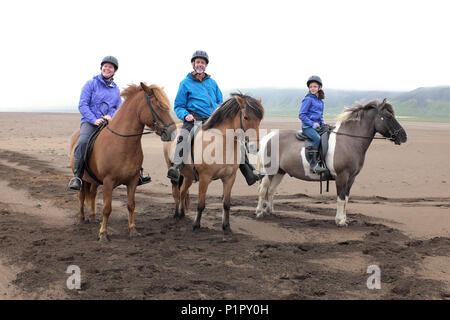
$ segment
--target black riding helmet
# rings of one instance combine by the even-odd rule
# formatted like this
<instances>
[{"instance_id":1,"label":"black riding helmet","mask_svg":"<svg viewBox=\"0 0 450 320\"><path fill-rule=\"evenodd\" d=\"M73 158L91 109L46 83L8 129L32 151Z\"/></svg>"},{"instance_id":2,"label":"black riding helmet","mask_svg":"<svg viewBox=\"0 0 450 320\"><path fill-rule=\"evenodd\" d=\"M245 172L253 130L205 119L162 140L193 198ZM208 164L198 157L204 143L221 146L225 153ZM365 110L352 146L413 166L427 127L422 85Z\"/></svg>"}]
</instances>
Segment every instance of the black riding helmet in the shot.
<instances>
[{"instance_id":1,"label":"black riding helmet","mask_svg":"<svg viewBox=\"0 0 450 320\"><path fill-rule=\"evenodd\" d=\"M314 75L310 77L307 82L307 85L308 89L311 82L315 82L319 83L320 86L323 86L321 78L318 76Z\"/></svg>"},{"instance_id":2,"label":"black riding helmet","mask_svg":"<svg viewBox=\"0 0 450 320\"><path fill-rule=\"evenodd\" d=\"M110 63L114 65L115 69L115 71L117 71L119 66L118 59L113 56L108 56L104 57L101 63L101 67L102 67L104 63Z\"/></svg>"},{"instance_id":3,"label":"black riding helmet","mask_svg":"<svg viewBox=\"0 0 450 320\"><path fill-rule=\"evenodd\" d=\"M201 58L205 59L207 64L209 64L209 59L208 55L205 51L199 50L198 50L194 52L191 59L191 63L197 58Z\"/></svg>"}]
</instances>

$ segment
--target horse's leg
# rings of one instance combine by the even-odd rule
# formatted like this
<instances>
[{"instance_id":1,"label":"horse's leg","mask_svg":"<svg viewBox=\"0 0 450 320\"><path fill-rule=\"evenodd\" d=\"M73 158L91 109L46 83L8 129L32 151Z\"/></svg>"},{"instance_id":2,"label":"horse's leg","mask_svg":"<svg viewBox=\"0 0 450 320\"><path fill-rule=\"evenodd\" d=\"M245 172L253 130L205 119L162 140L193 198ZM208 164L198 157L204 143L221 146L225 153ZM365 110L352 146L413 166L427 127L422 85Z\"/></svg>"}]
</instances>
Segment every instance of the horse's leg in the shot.
<instances>
[{"instance_id":1,"label":"horse's leg","mask_svg":"<svg viewBox=\"0 0 450 320\"><path fill-rule=\"evenodd\" d=\"M200 224L202 213L205 208L205 204L206 194L210 181L210 177L203 175L202 174L199 178L199 193L198 200L197 213L196 218L193 225L193 229L195 230L200 228Z\"/></svg>"},{"instance_id":2,"label":"horse's leg","mask_svg":"<svg viewBox=\"0 0 450 320\"><path fill-rule=\"evenodd\" d=\"M267 198L267 193L270 183L272 176L266 175L265 175L262 180L258 188L258 204L256 210L256 218L260 218L264 216L264 210L263 206L265 201Z\"/></svg>"},{"instance_id":3,"label":"horse's leg","mask_svg":"<svg viewBox=\"0 0 450 320\"><path fill-rule=\"evenodd\" d=\"M101 241L105 241L109 240L107 233L107 229L108 219L110 215L112 208L112 193L113 189L112 185L112 181L104 179L103 190L103 209L102 213L103 217L101 227L99 233L99 240Z\"/></svg>"},{"instance_id":4,"label":"horse's leg","mask_svg":"<svg viewBox=\"0 0 450 320\"><path fill-rule=\"evenodd\" d=\"M81 223L85 221L84 207L84 203L86 198L86 195L89 194L89 188L88 183L83 182L82 187L78 194L79 202L79 212L78 219L79 223Z\"/></svg>"},{"instance_id":5,"label":"horse's leg","mask_svg":"<svg viewBox=\"0 0 450 320\"><path fill-rule=\"evenodd\" d=\"M186 177L184 177L182 187L181 185L180 194L180 211L177 217L175 214L174 218L179 219L183 218L188 210L189 208L186 204L186 197L187 199L189 193L189 189L193 182L193 179Z\"/></svg>"},{"instance_id":6,"label":"horse's leg","mask_svg":"<svg viewBox=\"0 0 450 320\"><path fill-rule=\"evenodd\" d=\"M189 190L186 195L185 202L185 207L188 212L190 209L191 202L190 199Z\"/></svg>"},{"instance_id":7,"label":"horse's leg","mask_svg":"<svg viewBox=\"0 0 450 320\"><path fill-rule=\"evenodd\" d=\"M231 192L236 176L236 172L235 174L226 178L222 179L223 185L223 207L222 224L222 228L225 236L226 235L231 234L231 230L229 220L229 215L231 203Z\"/></svg>"},{"instance_id":8,"label":"horse's leg","mask_svg":"<svg viewBox=\"0 0 450 320\"><path fill-rule=\"evenodd\" d=\"M179 217L180 213L179 214L180 206L180 189L177 183L172 183L172 194L175 204L175 209L174 218L175 218Z\"/></svg>"},{"instance_id":9,"label":"horse's leg","mask_svg":"<svg viewBox=\"0 0 450 320\"><path fill-rule=\"evenodd\" d=\"M90 222L95 222L96 220L96 201L98 185L96 184L91 184L88 196L90 208Z\"/></svg>"},{"instance_id":10,"label":"horse's leg","mask_svg":"<svg viewBox=\"0 0 450 320\"><path fill-rule=\"evenodd\" d=\"M268 203L266 209L267 214L272 214L274 210L273 209L273 201L275 193L285 174L281 174L279 173L272 177L271 182L268 188Z\"/></svg>"},{"instance_id":11,"label":"horse's leg","mask_svg":"<svg viewBox=\"0 0 450 320\"><path fill-rule=\"evenodd\" d=\"M337 210L335 220L336 225L339 226L347 226L346 217L345 207L346 203L346 195L348 188L347 189L349 178L349 174L345 172L337 175L336 178L337 200Z\"/></svg>"},{"instance_id":12,"label":"horse's leg","mask_svg":"<svg viewBox=\"0 0 450 320\"><path fill-rule=\"evenodd\" d=\"M354 175L350 177L347 183L345 198L344 213L346 215L347 206L349 199L349 194L354 181L356 177L356 175Z\"/></svg>"},{"instance_id":13,"label":"horse's leg","mask_svg":"<svg viewBox=\"0 0 450 320\"><path fill-rule=\"evenodd\" d=\"M128 198L127 207L129 215L128 221L129 225L129 233L130 239L133 239L141 235L136 231L135 226L134 220L135 202L135 195L137 184L137 180L136 182L131 184L132 185L127 185L127 192Z\"/></svg>"}]
</instances>

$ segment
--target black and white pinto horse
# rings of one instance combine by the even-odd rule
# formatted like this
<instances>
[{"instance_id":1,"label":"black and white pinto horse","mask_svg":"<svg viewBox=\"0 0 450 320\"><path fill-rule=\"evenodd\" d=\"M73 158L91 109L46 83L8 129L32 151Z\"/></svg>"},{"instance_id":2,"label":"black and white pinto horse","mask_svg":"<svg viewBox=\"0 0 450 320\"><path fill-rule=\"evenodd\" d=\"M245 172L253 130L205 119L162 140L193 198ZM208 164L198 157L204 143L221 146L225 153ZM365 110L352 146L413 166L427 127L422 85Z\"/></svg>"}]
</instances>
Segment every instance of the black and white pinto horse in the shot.
<instances>
[{"instance_id":1,"label":"black and white pinto horse","mask_svg":"<svg viewBox=\"0 0 450 320\"><path fill-rule=\"evenodd\" d=\"M407 141L407 136L404 129L395 118L393 106L384 99L381 103L375 101L345 109L338 117L336 126L330 133L325 161L332 177L336 181L337 197L337 210L335 221L338 226L347 226L346 207L353 182L363 166L365 155L374 137L377 132L398 145ZM261 146L258 156L258 168L264 176L259 186L259 197L256 211L257 219L273 212L273 199L277 188L286 173L298 179L310 181L319 181L320 176L310 172L310 165L306 159L304 142L297 139L295 130L282 130L271 132L262 139Z\"/></svg>"}]
</instances>

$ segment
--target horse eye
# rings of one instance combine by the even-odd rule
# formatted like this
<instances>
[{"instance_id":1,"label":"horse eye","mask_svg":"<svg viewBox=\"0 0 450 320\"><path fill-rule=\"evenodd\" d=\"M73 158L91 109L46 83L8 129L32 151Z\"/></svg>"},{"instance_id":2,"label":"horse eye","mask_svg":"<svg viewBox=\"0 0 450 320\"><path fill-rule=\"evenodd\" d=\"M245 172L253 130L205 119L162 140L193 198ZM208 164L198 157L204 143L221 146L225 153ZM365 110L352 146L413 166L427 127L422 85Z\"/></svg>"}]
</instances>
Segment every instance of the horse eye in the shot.
<instances>
[{"instance_id":1,"label":"horse eye","mask_svg":"<svg viewBox=\"0 0 450 320\"><path fill-rule=\"evenodd\" d=\"M248 117L246 116L244 116L244 120L248 120Z\"/></svg>"}]
</instances>

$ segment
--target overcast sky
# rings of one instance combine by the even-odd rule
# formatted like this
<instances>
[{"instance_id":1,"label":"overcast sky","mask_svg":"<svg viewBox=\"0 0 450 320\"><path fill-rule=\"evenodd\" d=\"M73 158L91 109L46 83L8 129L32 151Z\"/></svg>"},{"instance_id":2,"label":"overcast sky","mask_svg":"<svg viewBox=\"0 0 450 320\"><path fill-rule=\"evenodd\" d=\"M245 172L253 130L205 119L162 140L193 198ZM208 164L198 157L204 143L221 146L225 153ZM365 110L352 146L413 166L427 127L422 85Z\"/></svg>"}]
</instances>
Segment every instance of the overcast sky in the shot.
<instances>
[{"instance_id":1,"label":"overcast sky","mask_svg":"<svg viewBox=\"0 0 450 320\"><path fill-rule=\"evenodd\" d=\"M132 83L154 83L164 87L173 103L179 83L191 69L190 60L192 53L198 49L207 51L211 60L207 70L218 83L222 91L255 87L304 88L306 79L314 73L322 77L324 89L411 90L423 86L450 85L450 11L446 1L379 0L375 1L325 0L293 1L275 0L169 1L136 1L132 0L112 1L51 1L47 0L31 1L1 1L0 8L0 84L1 90L0 111L53 109L72 106L76 110L82 86L89 79L99 73L99 63L105 55L115 55L121 66L114 79L121 89Z\"/></svg>"}]
</instances>

